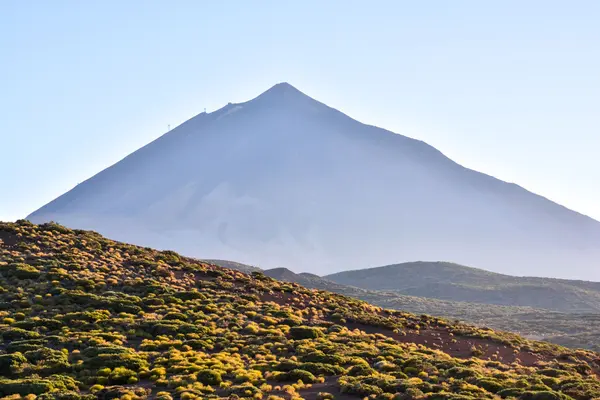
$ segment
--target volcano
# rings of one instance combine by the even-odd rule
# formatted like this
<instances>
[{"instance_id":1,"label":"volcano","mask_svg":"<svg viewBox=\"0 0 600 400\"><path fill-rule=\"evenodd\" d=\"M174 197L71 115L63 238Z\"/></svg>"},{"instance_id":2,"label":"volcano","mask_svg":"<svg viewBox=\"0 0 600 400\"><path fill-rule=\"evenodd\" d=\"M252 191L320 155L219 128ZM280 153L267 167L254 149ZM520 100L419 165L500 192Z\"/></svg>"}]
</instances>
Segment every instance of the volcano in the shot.
<instances>
[{"instance_id":1,"label":"volcano","mask_svg":"<svg viewBox=\"0 0 600 400\"><path fill-rule=\"evenodd\" d=\"M323 275L349 269L419 260L450 261L508 274L600 280L600 223L518 186L463 167L424 142L359 122L309 97L287 83L279 83L251 101L226 106L212 113L201 113L84 182L26 217L34 223L55 221L73 228L91 229L117 240L180 252L195 257L234 260L266 268L281 267Z\"/></svg>"}]
</instances>

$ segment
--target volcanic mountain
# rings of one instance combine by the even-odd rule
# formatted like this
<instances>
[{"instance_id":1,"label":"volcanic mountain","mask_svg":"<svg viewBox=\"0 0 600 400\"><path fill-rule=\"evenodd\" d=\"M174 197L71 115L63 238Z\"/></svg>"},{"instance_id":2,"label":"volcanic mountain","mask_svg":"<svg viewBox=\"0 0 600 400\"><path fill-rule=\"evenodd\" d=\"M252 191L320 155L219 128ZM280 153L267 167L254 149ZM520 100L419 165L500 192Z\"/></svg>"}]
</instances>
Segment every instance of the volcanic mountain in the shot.
<instances>
[{"instance_id":1,"label":"volcanic mountain","mask_svg":"<svg viewBox=\"0 0 600 400\"><path fill-rule=\"evenodd\" d=\"M230 259L263 267L284 267L321 274L356 268L417 260L445 260L504 273L600 280L600 223L517 186L460 166L426 143L362 123L311 98L286 83L280 83L249 102L228 105L212 113L199 114L31 214L28 219L37 223L52 220L71 227L95 230L112 238L162 249L170 249L201 258Z\"/></svg>"}]
</instances>

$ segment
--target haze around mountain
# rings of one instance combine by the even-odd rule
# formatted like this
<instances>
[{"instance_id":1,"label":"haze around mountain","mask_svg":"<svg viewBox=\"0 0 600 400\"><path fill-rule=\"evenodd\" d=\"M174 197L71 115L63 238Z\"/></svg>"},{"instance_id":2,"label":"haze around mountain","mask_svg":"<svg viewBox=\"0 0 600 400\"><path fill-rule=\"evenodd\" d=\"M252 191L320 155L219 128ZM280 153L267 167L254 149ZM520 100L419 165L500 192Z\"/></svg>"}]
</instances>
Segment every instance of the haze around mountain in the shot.
<instances>
[{"instance_id":1,"label":"haze around mountain","mask_svg":"<svg viewBox=\"0 0 600 400\"><path fill-rule=\"evenodd\" d=\"M307 96L287 83L278 84L249 102L228 105L212 113L201 113L28 216L35 224L52 220L73 228L93 229L112 238L204 258L234 260L266 268L279 267L322 274L370 266L417 260L449 261L509 274L600 280L600 223L517 186L460 166L426 143L359 122Z\"/></svg>"}]
</instances>

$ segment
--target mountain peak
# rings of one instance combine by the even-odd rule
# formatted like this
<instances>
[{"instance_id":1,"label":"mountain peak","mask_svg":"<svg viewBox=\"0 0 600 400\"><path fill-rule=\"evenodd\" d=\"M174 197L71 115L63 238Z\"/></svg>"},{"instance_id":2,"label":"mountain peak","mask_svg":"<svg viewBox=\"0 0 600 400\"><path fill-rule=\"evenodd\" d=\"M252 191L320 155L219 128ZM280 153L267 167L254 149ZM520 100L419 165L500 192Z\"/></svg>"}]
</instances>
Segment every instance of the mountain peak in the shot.
<instances>
[{"instance_id":1,"label":"mountain peak","mask_svg":"<svg viewBox=\"0 0 600 400\"><path fill-rule=\"evenodd\" d=\"M317 101L302 92L287 82L282 82L276 84L269 89L258 96L255 100L258 100L266 102L281 103L281 102L297 104L307 103L318 103Z\"/></svg>"},{"instance_id":2,"label":"mountain peak","mask_svg":"<svg viewBox=\"0 0 600 400\"><path fill-rule=\"evenodd\" d=\"M276 84L266 91L265 93L289 93L302 94L299 90L287 82L281 82Z\"/></svg>"},{"instance_id":3,"label":"mountain peak","mask_svg":"<svg viewBox=\"0 0 600 400\"><path fill-rule=\"evenodd\" d=\"M386 265L416 259L448 260L506 273L592 279L600 279L597 262L600 258L600 223L585 218L528 191L458 165L428 144L362 123L310 97L285 82L276 85L252 100L231 104L209 114L192 119L115 164L29 216L33 222L57 221L77 228L86 228L134 243L182 251L200 258L243 259L263 267L286 266L323 274L370 265Z\"/></svg>"}]
</instances>

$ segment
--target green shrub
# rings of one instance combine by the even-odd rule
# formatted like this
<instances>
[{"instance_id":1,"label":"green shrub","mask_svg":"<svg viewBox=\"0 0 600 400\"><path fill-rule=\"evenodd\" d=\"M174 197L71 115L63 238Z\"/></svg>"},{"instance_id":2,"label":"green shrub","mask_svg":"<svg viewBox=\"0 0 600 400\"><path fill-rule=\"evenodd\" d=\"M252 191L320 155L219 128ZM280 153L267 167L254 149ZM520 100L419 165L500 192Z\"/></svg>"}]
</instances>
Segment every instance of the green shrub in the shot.
<instances>
[{"instance_id":1,"label":"green shrub","mask_svg":"<svg viewBox=\"0 0 600 400\"><path fill-rule=\"evenodd\" d=\"M27 362L27 358L21 353L17 352L10 354L0 355L0 375L6 376L10 376L19 373L23 369L23 365Z\"/></svg>"},{"instance_id":2,"label":"green shrub","mask_svg":"<svg viewBox=\"0 0 600 400\"><path fill-rule=\"evenodd\" d=\"M46 363L64 363L68 364L68 356L64 352L45 347L25 352L24 355L29 362L33 363L37 363L43 361Z\"/></svg>"},{"instance_id":3,"label":"green shrub","mask_svg":"<svg viewBox=\"0 0 600 400\"><path fill-rule=\"evenodd\" d=\"M115 384L132 383L128 381L133 377L137 379L137 373L131 370L124 367L116 367L110 372L109 378L111 383Z\"/></svg>"},{"instance_id":4,"label":"green shrub","mask_svg":"<svg viewBox=\"0 0 600 400\"><path fill-rule=\"evenodd\" d=\"M354 365L356 366L352 366L347 372L347 375L352 376L369 376L375 374L376 371L372 368L368 366L364 365Z\"/></svg>"},{"instance_id":5,"label":"green shrub","mask_svg":"<svg viewBox=\"0 0 600 400\"><path fill-rule=\"evenodd\" d=\"M2 331L2 337L5 342L9 342L18 340L33 339L37 339L41 337L41 335L35 331L31 331L19 328L10 328Z\"/></svg>"},{"instance_id":6,"label":"green shrub","mask_svg":"<svg viewBox=\"0 0 600 400\"><path fill-rule=\"evenodd\" d=\"M188 318L185 314L176 312L170 312L166 314L165 314L163 318L163 320L175 320L186 321Z\"/></svg>"},{"instance_id":7,"label":"green shrub","mask_svg":"<svg viewBox=\"0 0 600 400\"><path fill-rule=\"evenodd\" d=\"M260 389L259 389L252 385L248 383L244 383L246 384L238 385L234 385L229 388L228 391L229 394L234 395L245 397L252 397L256 395L261 393Z\"/></svg>"},{"instance_id":8,"label":"green shrub","mask_svg":"<svg viewBox=\"0 0 600 400\"><path fill-rule=\"evenodd\" d=\"M525 391L521 388L507 388L499 391L496 394L503 398L511 398L518 397Z\"/></svg>"},{"instance_id":9,"label":"green shrub","mask_svg":"<svg viewBox=\"0 0 600 400\"><path fill-rule=\"evenodd\" d=\"M217 385L221 383L222 381L221 373L217 371L213 370L202 370L197 373L196 377L198 381L204 384L209 385Z\"/></svg>"},{"instance_id":10,"label":"green shrub","mask_svg":"<svg viewBox=\"0 0 600 400\"><path fill-rule=\"evenodd\" d=\"M476 377L479 375L478 372L468 368L456 367L452 367L454 368L450 368L447 372L447 375L450 377L465 379L466 378Z\"/></svg>"},{"instance_id":11,"label":"green shrub","mask_svg":"<svg viewBox=\"0 0 600 400\"><path fill-rule=\"evenodd\" d=\"M0 379L0 395L5 396L15 394L23 395L34 394L38 395L51 391L54 387L49 380L33 379L26 379L14 380Z\"/></svg>"},{"instance_id":12,"label":"green shrub","mask_svg":"<svg viewBox=\"0 0 600 400\"><path fill-rule=\"evenodd\" d=\"M550 391L539 391L535 392L531 391L527 391L522 394L519 398L521 400L571 400L571 398L561 393Z\"/></svg>"},{"instance_id":13,"label":"green shrub","mask_svg":"<svg viewBox=\"0 0 600 400\"><path fill-rule=\"evenodd\" d=\"M317 375L338 375L342 374L345 370L344 368L336 365L332 365L321 363L306 362L308 363L302 363L298 365L298 369L305 370Z\"/></svg>"},{"instance_id":14,"label":"green shrub","mask_svg":"<svg viewBox=\"0 0 600 400\"><path fill-rule=\"evenodd\" d=\"M48 342L44 339L34 339L30 340L26 340L14 341L8 344L6 350L10 353L17 352L21 352L23 353L29 351L38 349L44 346Z\"/></svg>"},{"instance_id":15,"label":"green shrub","mask_svg":"<svg viewBox=\"0 0 600 400\"><path fill-rule=\"evenodd\" d=\"M354 382L356 383L351 383L341 384L342 390L343 393L354 394L354 395L365 396L375 395L375 396L383 394L383 390L375 385L358 382Z\"/></svg>"},{"instance_id":16,"label":"green shrub","mask_svg":"<svg viewBox=\"0 0 600 400\"><path fill-rule=\"evenodd\" d=\"M476 381L476 385L484 389L489 392L493 393L497 393L501 390L503 389L503 385L497 381L492 379L484 378L483 379L479 379Z\"/></svg>"},{"instance_id":17,"label":"green shrub","mask_svg":"<svg viewBox=\"0 0 600 400\"><path fill-rule=\"evenodd\" d=\"M14 263L8 265L3 268L0 268L0 272L9 276L12 276L18 279L37 279L40 275L40 271L33 266L27 264L21 263Z\"/></svg>"},{"instance_id":18,"label":"green shrub","mask_svg":"<svg viewBox=\"0 0 600 400\"><path fill-rule=\"evenodd\" d=\"M89 388L89 391L93 394L105 388L103 387L105 386L98 384L96 384Z\"/></svg>"},{"instance_id":19,"label":"green shrub","mask_svg":"<svg viewBox=\"0 0 600 400\"><path fill-rule=\"evenodd\" d=\"M327 364L342 365L347 363L347 359L339 355L335 354L326 354L322 351L315 351L300 357L301 361L306 362L324 363Z\"/></svg>"},{"instance_id":20,"label":"green shrub","mask_svg":"<svg viewBox=\"0 0 600 400\"><path fill-rule=\"evenodd\" d=\"M321 330L317 328L306 326L294 326L290 328L290 335L293 339L297 340L306 339L315 339L324 335Z\"/></svg>"},{"instance_id":21,"label":"green shrub","mask_svg":"<svg viewBox=\"0 0 600 400\"><path fill-rule=\"evenodd\" d=\"M286 380L293 381L302 380L303 383L313 383L316 381L316 377L310 372L302 369L296 369L286 373Z\"/></svg>"},{"instance_id":22,"label":"green shrub","mask_svg":"<svg viewBox=\"0 0 600 400\"><path fill-rule=\"evenodd\" d=\"M281 325L286 325L292 327L298 326L302 325L303 320L299 318L294 316L291 316L286 318L281 321Z\"/></svg>"},{"instance_id":23,"label":"green shrub","mask_svg":"<svg viewBox=\"0 0 600 400\"><path fill-rule=\"evenodd\" d=\"M113 368L122 367L136 371L143 369L148 367L148 363L140 355L134 354L112 354L98 354L97 356L84 360L84 366L91 369L104 368L102 367Z\"/></svg>"},{"instance_id":24,"label":"green shrub","mask_svg":"<svg viewBox=\"0 0 600 400\"><path fill-rule=\"evenodd\" d=\"M549 368L545 368L547 369L542 369L538 371L539 374L544 375L550 377L558 377L566 375L568 375L568 372L557 369Z\"/></svg>"},{"instance_id":25,"label":"green shrub","mask_svg":"<svg viewBox=\"0 0 600 400\"><path fill-rule=\"evenodd\" d=\"M336 397L332 394L327 392L318 392L316 398L316 400L332 400Z\"/></svg>"}]
</instances>

